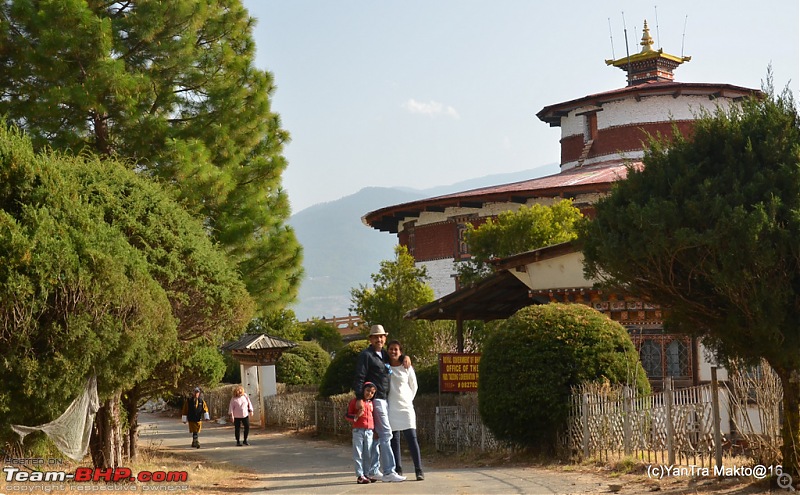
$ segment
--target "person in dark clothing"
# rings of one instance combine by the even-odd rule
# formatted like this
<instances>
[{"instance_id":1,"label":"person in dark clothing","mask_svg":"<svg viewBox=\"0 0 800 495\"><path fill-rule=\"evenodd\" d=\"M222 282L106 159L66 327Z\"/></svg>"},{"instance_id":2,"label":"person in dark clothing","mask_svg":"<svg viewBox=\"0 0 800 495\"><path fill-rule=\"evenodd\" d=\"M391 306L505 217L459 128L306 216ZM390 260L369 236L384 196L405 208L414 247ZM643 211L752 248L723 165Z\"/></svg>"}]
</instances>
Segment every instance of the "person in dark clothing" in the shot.
<instances>
[{"instance_id":1,"label":"person in dark clothing","mask_svg":"<svg viewBox=\"0 0 800 495\"><path fill-rule=\"evenodd\" d=\"M202 419L208 420L210 419L207 405L204 400L200 397L201 391L200 387L195 387L192 397L185 399L182 410L182 420L185 425L188 421L189 430L192 434L192 442L191 447L200 448L198 437L202 427Z\"/></svg>"},{"instance_id":2,"label":"person in dark clothing","mask_svg":"<svg viewBox=\"0 0 800 495\"><path fill-rule=\"evenodd\" d=\"M381 479L385 482L397 482L404 481L405 477L396 473L394 456L391 447L392 430L388 420L388 409L387 396L389 389L389 377L391 370L389 363L389 356L383 348L386 341L387 334L382 325L373 325L370 330L369 339L370 345L359 355L356 367L355 379L353 387L357 398L363 397L363 387L366 382L374 383L376 390L373 399L373 410L375 430L377 441L373 442L371 450L371 465L367 477L371 479L378 479L378 462L382 473Z\"/></svg>"}]
</instances>

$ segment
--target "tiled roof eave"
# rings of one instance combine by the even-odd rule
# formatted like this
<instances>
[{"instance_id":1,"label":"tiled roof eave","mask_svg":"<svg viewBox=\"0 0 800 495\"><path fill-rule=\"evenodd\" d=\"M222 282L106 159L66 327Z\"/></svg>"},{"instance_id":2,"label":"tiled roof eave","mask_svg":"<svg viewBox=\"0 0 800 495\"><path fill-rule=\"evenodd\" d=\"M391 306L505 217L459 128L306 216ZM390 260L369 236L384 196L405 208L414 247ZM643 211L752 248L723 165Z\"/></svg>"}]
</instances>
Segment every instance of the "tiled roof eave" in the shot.
<instances>
[{"instance_id":1,"label":"tiled roof eave","mask_svg":"<svg viewBox=\"0 0 800 495\"><path fill-rule=\"evenodd\" d=\"M449 207L457 207L480 208L489 203L500 203L505 202L526 203L528 199L572 196L576 194L608 191L616 180L624 176L625 164L618 161L612 163L570 170L554 175L508 184L477 189L390 206L368 213L362 217L362 223L378 230L394 233L398 233L398 223L406 218L418 216L425 211L443 211Z\"/></svg>"}]
</instances>

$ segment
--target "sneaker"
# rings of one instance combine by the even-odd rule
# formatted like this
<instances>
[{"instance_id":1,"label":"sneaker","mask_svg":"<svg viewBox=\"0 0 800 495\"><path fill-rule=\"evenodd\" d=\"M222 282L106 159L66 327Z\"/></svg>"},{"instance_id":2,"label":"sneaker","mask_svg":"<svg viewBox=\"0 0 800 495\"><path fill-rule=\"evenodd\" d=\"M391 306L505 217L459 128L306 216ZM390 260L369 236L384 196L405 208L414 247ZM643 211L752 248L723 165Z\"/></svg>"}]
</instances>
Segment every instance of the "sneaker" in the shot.
<instances>
[{"instance_id":1,"label":"sneaker","mask_svg":"<svg viewBox=\"0 0 800 495\"><path fill-rule=\"evenodd\" d=\"M360 484L369 484L371 483L370 479L364 476L361 476L357 478L357 483Z\"/></svg>"},{"instance_id":2,"label":"sneaker","mask_svg":"<svg viewBox=\"0 0 800 495\"><path fill-rule=\"evenodd\" d=\"M386 475L382 475L382 481L385 482L401 482L406 480L406 477L399 475L395 472Z\"/></svg>"},{"instance_id":3,"label":"sneaker","mask_svg":"<svg viewBox=\"0 0 800 495\"><path fill-rule=\"evenodd\" d=\"M236 446L240 446L242 445L240 441L237 441L236 444Z\"/></svg>"},{"instance_id":4,"label":"sneaker","mask_svg":"<svg viewBox=\"0 0 800 495\"><path fill-rule=\"evenodd\" d=\"M418 481L422 481L425 479L423 471L421 469L417 469L415 475L416 473L416 480Z\"/></svg>"},{"instance_id":5,"label":"sneaker","mask_svg":"<svg viewBox=\"0 0 800 495\"><path fill-rule=\"evenodd\" d=\"M243 443L243 445L248 446L250 445L248 441L246 439Z\"/></svg>"},{"instance_id":6,"label":"sneaker","mask_svg":"<svg viewBox=\"0 0 800 495\"><path fill-rule=\"evenodd\" d=\"M378 479L376 477L372 476L367 476L367 480L368 479L370 483L374 483L378 481Z\"/></svg>"}]
</instances>

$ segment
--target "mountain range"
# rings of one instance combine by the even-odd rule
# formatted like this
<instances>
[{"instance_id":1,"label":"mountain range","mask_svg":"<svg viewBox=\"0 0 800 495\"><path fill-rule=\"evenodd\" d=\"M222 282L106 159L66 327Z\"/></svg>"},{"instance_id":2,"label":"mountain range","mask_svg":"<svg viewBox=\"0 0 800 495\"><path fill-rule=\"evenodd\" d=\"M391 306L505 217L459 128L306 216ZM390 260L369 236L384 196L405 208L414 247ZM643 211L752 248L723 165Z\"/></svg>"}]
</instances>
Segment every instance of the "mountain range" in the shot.
<instances>
[{"instance_id":1,"label":"mountain range","mask_svg":"<svg viewBox=\"0 0 800 495\"><path fill-rule=\"evenodd\" d=\"M450 185L438 186L422 190L398 187L367 187L353 194L334 201L316 204L292 215L288 222L294 229L299 242L303 245L305 276L300 288L297 302L291 307L299 320L347 315L351 304L350 291L363 285L371 285L371 275L380 269L380 262L394 258L393 250L398 241L396 235L369 228L362 223L361 217L367 213L384 207L471 189L515 182L558 173L558 165L552 164L520 172L497 174L461 181Z\"/></svg>"}]
</instances>

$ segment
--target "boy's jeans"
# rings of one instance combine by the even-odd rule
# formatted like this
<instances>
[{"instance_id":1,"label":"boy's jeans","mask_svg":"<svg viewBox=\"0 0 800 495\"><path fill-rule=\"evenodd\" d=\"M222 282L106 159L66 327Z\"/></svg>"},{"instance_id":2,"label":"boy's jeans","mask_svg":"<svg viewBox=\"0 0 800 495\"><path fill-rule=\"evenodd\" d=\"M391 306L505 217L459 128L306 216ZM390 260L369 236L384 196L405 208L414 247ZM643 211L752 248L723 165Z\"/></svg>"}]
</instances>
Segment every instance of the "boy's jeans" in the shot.
<instances>
[{"instance_id":1,"label":"boy's jeans","mask_svg":"<svg viewBox=\"0 0 800 495\"><path fill-rule=\"evenodd\" d=\"M355 465L356 477L366 476L365 469L369 469L370 463L370 451L373 441L373 432L371 429L357 428L353 428L352 432L353 460Z\"/></svg>"}]
</instances>

